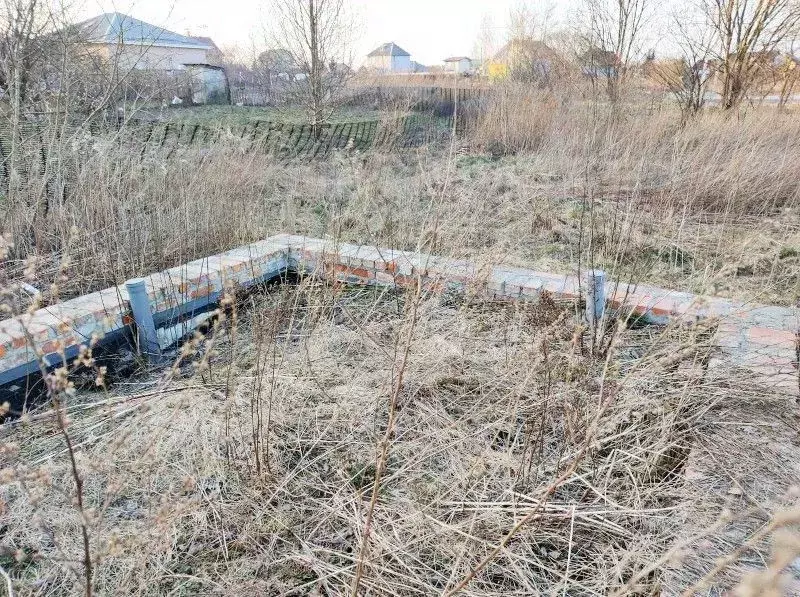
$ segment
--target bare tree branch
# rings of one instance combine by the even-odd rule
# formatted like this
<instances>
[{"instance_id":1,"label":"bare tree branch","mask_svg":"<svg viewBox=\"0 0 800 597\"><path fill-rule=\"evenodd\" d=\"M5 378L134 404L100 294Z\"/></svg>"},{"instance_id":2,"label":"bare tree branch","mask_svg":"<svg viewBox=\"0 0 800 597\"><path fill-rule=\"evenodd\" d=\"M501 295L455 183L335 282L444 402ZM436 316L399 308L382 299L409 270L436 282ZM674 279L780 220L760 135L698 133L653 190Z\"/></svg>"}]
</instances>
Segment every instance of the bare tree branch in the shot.
<instances>
[{"instance_id":1,"label":"bare tree branch","mask_svg":"<svg viewBox=\"0 0 800 597\"><path fill-rule=\"evenodd\" d=\"M589 29L587 42L590 59L600 58L602 72L607 82L607 92L610 100L615 103L619 98L620 90L628 78L630 66L642 50L644 28L654 14L656 3L652 0L584 0L584 6Z\"/></svg>"},{"instance_id":2,"label":"bare tree branch","mask_svg":"<svg viewBox=\"0 0 800 597\"><path fill-rule=\"evenodd\" d=\"M780 51L793 43L800 31L800 3L796 0L699 0L699 5L708 25L715 34L715 42L709 46L709 53L713 56L721 82L721 106L727 110L740 106L764 75L770 75L780 57Z\"/></svg>"},{"instance_id":3,"label":"bare tree branch","mask_svg":"<svg viewBox=\"0 0 800 597\"><path fill-rule=\"evenodd\" d=\"M271 0L275 24L269 34L273 46L290 57L300 72L292 81L298 88L298 94L308 113L310 122L318 134L318 127L326 122L331 116L352 69L352 38L354 21L346 0Z\"/></svg>"}]
</instances>

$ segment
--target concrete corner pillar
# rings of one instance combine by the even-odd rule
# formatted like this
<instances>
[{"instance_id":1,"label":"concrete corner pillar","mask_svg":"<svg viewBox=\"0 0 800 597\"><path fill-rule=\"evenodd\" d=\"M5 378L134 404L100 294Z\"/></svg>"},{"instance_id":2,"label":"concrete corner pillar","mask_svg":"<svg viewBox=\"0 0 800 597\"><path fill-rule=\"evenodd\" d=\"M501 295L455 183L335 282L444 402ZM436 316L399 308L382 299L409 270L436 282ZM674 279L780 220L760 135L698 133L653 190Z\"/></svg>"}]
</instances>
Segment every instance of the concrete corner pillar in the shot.
<instances>
[{"instance_id":1,"label":"concrete corner pillar","mask_svg":"<svg viewBox=\"0 0 800 597\"><path fill-rule=\"evenodd\" d=\"M146 289L145 280L140 278L127 281L126 286L129 296L131 309L136 327L139 353L149 360L157 360L161 357L161 353L152 312L150 306L150 301Z\"/></svg>"},{"instance_id":2,"label":"concrete corner pillar","mask_svg":"<svg viewBox=\"0 0 800 597\"><path fill-rule=\"evenodd\" d=\"M606 273L601 270L590 270L586 275L586 286L587 290L586 303L586 320L593 329L602 318L604 314L606 305L606 296L605 292L606 280Z\"/></svg>"}]
</instances>

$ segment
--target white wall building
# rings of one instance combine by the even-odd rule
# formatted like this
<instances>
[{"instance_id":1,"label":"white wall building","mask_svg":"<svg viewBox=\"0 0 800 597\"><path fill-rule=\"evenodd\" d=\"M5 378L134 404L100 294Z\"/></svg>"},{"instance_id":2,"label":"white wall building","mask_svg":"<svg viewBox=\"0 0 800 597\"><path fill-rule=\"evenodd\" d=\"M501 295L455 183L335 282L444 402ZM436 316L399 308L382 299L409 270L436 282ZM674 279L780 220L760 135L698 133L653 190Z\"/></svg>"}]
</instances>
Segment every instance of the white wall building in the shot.
<instances>
[{"instance_id":1,"label":"white wall building","mask_svg":"<svg viewBox=\"0 0 800 597\"><path fill-rule=\"evenodd\" d=\"M383 73L408 73L413 72L413 68L410 54L393 42L389 42L380 46L370 53L367 57L366 67L371 70Z\"/></svg>"},{"instance_id":2,"label":"white wall building","mask_svg":"<svg viewBox=\"0 0 800 597\"><path fill-rule=\"evenodd\" d=\"M470 74L473 70L472 60L467 57L452 57L444 60L445 70L447 72L462 74Z\"/></svg>"},{"instance_id":3,"label":"white wall building","mask_svg":"<svg viewBox=\"0 0 800 597\"><path fill-rule=\"evenodd\" d=\"M115 63L122 69L177 70L185 70L187 64L208 64L211 59L210 55L215 49L213 44L166 30L120 13L116 12L104 14L73 26L79 38L93 53Z\"/></svg>"}]
</instances>

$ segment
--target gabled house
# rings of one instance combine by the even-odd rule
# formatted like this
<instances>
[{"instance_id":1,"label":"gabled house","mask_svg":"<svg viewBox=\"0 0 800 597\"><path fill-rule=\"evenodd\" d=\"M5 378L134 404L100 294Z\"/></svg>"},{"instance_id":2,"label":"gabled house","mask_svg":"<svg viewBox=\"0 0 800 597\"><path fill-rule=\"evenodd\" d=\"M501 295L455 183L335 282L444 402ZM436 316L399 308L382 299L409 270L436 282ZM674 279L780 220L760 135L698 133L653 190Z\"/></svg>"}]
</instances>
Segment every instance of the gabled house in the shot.
<instances>
[{"instance_id":1,"label":"gabled house","mask_svg":"<svg viewBox=\"0 0 800 597\"><path fill-rule=\"evenodd\" d=\"M522 80L530 81L547 82L552 76L559 62L557 53L541 41L526 38L511 40L484 65L485 74L492 80L501 80L511 77Z\"/></svg>"},{"instance_id":2,"label":"gabled house","mask_svg":"<svg viewBox=\"0 0 800 597\"><path fill-rule=\"evenodd\" d=\"M578 56L578 60L581 67L581 71L583 75L592 79L603 78L610 78L618 75L621 67L621 62L620 58L615 52L602 49L603 48L591 48Z\"/></svg>"},{"instance_id":3,"label":"gabled house","mask_svg":"<svg viewBox=\"0 0 800 597\"><path fill-rule=\"evenodd\" d=\"M444 60L444 70L447 72L459 74L470 74L473 70L473 65L472 60L468 57L451 57Z\"/></svg>"},{"instance_id":4,"label":"gabled house","mask_svg":"<svg viewBox=\"0 0 800 597\"><path fill-rule=\"evenodd\" d=\"M307 75L307 70L302 65L298 63L294 55L288 50L278 48L264 51L259 56L257 62L257 67L270 77L272 81L293 81L297 79L304 79Z\"/></svg>"},{"instance_id":5,"label":"gabled house","mask_svg":"<svg viewBox=\"0 0 800 597\"><path fill-rule=\"evenodd\" d=\"M380 46L368 54L366 64L366 68L380 73L409 73L413 72L413 68L410 54L395 43L389 42Z\"/></svg>"},{"instance_id":6,"label":"gabled house","mask_svg":"<svg viewBox=\"0 0 800 597\"><path fill-rule=\"evenodd\" d=\"M188 37L145 22L118 12L103 14L72 26L70 30L91 54L115 63L122 69L161 70L166 71L185 70L188 64L210 64L215 45L210 40Z\"/></svg>"}]
</instances>

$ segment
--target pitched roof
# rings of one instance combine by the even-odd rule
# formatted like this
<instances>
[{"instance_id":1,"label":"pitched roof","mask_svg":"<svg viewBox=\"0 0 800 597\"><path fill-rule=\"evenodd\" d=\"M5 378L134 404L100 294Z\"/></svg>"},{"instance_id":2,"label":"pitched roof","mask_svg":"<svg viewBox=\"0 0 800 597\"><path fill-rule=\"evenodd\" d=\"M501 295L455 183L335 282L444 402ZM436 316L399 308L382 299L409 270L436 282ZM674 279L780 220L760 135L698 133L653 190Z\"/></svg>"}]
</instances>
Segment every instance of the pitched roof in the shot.
<instances>
[{"instance_id":1,"label":"pitched roof","mask_svg":"<svg viewBox=\"0 0 800 597\"><path fill-rule=\"evenodd\" d=\"M75 27L83 40L90 43L141 45L211 50L212 46L205 42L182 35L142 21L118 12L103 14L78 24Z\"/></svg>"},{"instance_id":2,"label":"pitched roof","mask_svg":"<svg viewBox=\"0 0 800 597\"><path fill-rule=\"evenodd\" d=\"M585 65L606 68L619 66L620 58L615 52L602 49L602 48L593 47L579 55L578 60Z\"/></svg>"},{"instance_id":3,"label":"pitched roof","mask_svg":"<svg viewBox=\"0 0 800 597\"><path fill-rule=\"evenodd\" d=\"M380 46L367 55L368 57L387 56L400 56L407 57L411 55L393 42L389 42Z\"/></svg>"},{"instance_id":4,"label":"pitched roof","mask_svg":"<svg viewBox=\"0 0 800 597\"><path fill-rule=\"evenodd\" d=\"M221 51L219 47L216 44L211 37L205 36L187 36L191 39L200 43L201 44L209 46L212 50L217 51Z\"/></svg>"},{"instance_id":5,"label":"pitched roof","mask_svg":"<svg viewBox=\"0 0 800 597\"><path fill-rule=\"evenodd\" d=\"M450 62L459 62L464 60L468 60L471 61L471 58L464 56L460 56L462 57L453 57L447 58L443 61L447 63Z\"/></svg>"},{"instance_id":6,"label":"pitched roof","mask_svg":"<svg viewBox=\"0 0 800 597\"><path fill-rule=\"evenodd\" d=\"M530 39L513 39L500 49L491 59L493 62L506 63L522 56L533 58L542 58L551 56L555 53L551 48L541 41Z\"/></svg>"}]
</instances>

